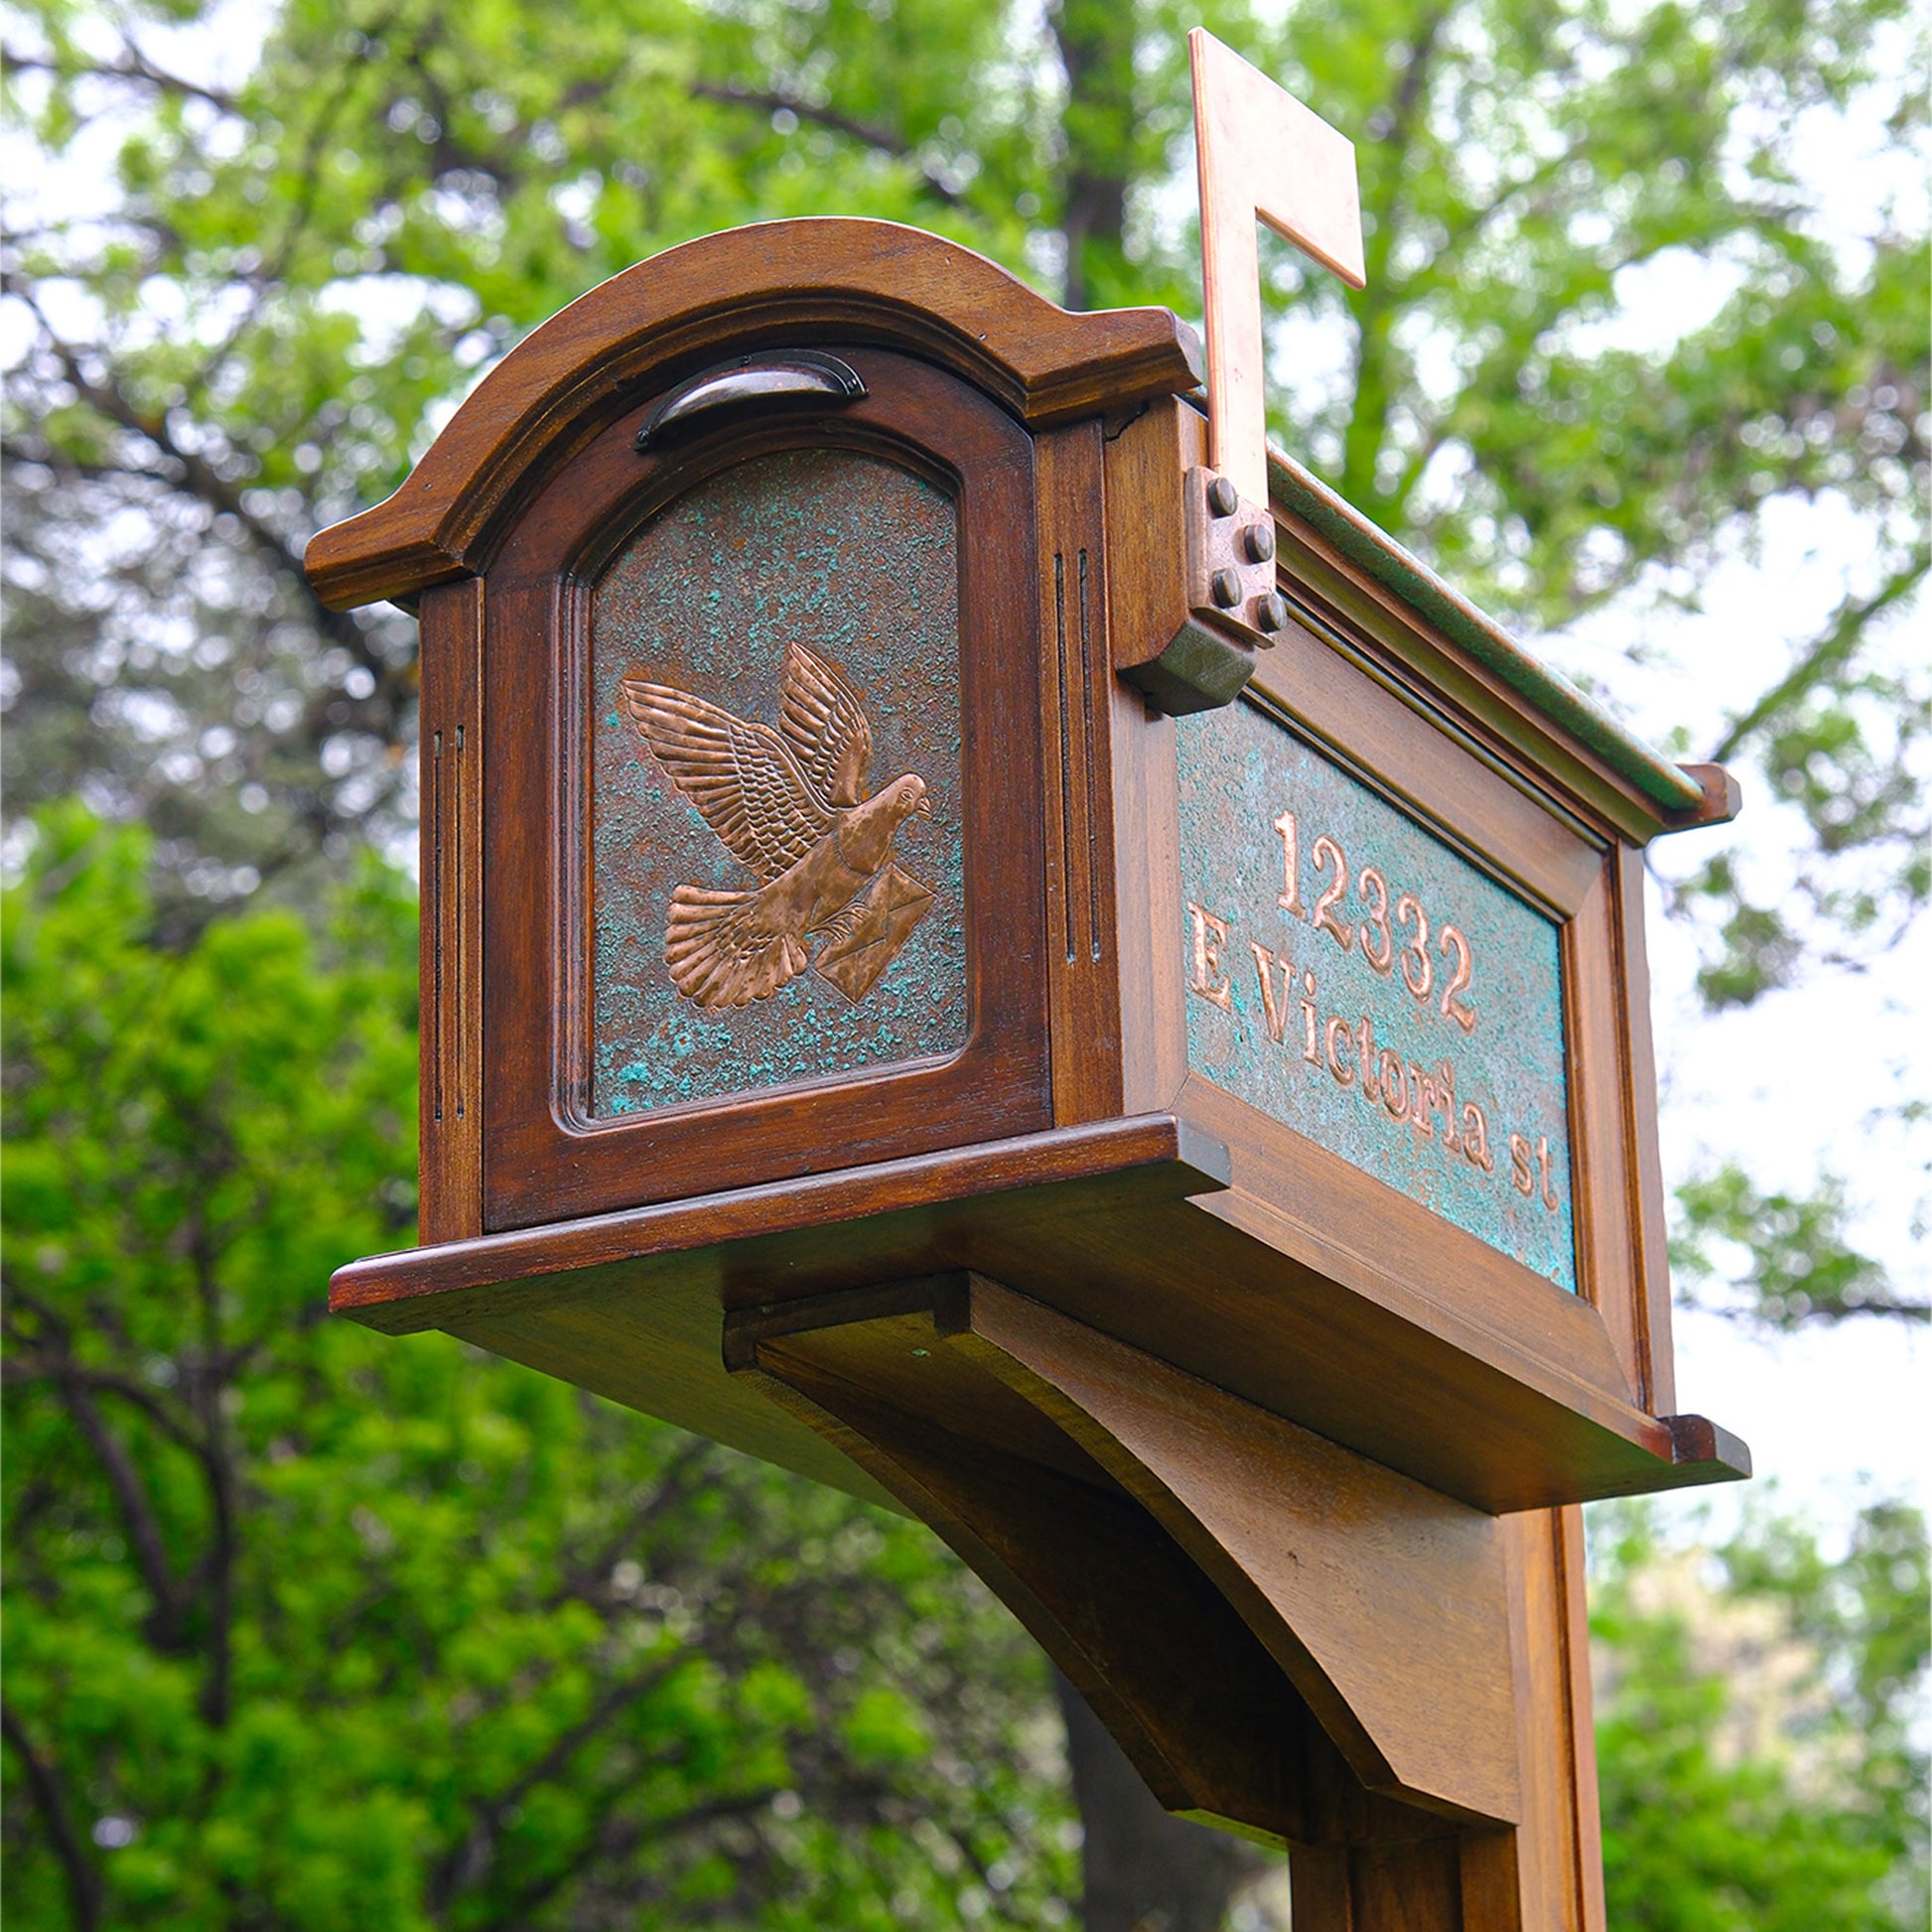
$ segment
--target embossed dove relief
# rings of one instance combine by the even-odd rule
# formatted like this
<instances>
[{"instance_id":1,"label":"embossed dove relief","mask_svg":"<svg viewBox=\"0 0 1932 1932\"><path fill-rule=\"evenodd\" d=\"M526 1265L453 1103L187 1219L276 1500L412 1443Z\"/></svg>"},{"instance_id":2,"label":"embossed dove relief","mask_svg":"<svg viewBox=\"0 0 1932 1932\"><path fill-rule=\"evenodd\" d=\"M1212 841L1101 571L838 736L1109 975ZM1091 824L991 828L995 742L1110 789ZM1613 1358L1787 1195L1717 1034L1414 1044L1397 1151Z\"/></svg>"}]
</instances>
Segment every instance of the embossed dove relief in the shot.
<instances>
[{"instance_id":1,"label":"embossed dove relief","mask_svg":"<svg viewBox=\"0 0 1932 1932\"><path fill-rule=\"evenodd\" d=\"M622 704L653 759L729 849L764 883L754 890L728 893L683 883L672 894L665 943L665 960L678 993L702 1008L738 1007L769 996L809 965L854 1003L864 998L932 903L932 890L899 868L892 856L897 831L911 816L931 816L925 781L905 772L868 798L862 794L872 756L872 731L860 696L837 666L794 640L782 662L778 727L742 719L689 691L639 679L621 680Z\"/></svg>"}]
</instances>

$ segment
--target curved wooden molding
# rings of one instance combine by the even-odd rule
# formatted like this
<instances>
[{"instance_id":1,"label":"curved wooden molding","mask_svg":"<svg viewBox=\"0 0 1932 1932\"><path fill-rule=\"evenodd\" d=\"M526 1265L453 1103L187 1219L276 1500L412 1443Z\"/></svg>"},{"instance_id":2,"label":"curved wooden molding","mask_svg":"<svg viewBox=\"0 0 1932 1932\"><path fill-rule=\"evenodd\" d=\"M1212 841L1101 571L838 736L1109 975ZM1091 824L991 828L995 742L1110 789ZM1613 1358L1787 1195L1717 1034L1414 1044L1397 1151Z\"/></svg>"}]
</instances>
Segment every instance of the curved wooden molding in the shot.
<instances>
[{"instance_id":1,"label":"curved wooden molding","mask_svg":"<svg viewBox=\"0 0 1932 1932\"><path fill-rule=\"evenodd\" d=\"M1032 425L1191 389L1201 381L1199 345L1191 330L1164 309L1068 314L972 250L919 229L866 218L814 217L747 226L693 240L620 273L559 313L512 349L466 401L396 494L372 509L316 535L305 563L318 594L332 609L413 596L431 585L480 570L502 515L530 479L636 400L652 378L687 375L704 361L765 345L864 341L905 348L964 375Z\"/></svg>"},{"instance_id":2,"label":"curved wooden molding","mask_svg":"<svg viewBox=\"0 0 1932 1932\"><path fill-rule=\"evenodd\" d=\"M1002 1595L1093 1705L1168 1807L1292 1844L1378 1843L1514 1824L1523 1814L1502 1525L980 1277L964 1273L727 1315L725 1363L817 1431L934 1528Z\"/></svg>"}]
</instances>

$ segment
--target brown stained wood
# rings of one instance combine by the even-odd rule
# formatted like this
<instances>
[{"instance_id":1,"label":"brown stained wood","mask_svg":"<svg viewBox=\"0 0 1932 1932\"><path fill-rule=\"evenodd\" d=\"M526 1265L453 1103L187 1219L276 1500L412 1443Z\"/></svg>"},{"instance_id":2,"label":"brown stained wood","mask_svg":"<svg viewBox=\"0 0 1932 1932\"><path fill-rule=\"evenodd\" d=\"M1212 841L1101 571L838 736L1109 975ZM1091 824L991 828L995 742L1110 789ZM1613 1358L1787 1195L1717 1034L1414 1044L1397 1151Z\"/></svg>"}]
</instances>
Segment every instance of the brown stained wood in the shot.
<instances>
[{"instance_id":1,"label":"brown stained wood","mask_svg":"<svg viewBox=\"0 0 1932 1932\"><path fill-rule=\"evenodd\" d=\"M1348 655L1294 626L1280 649L1264 655L1252 696L1374 787L1406 801L1453 845L1536 900L1560 921L1579 1289L1603 1320L1580 1325L1535 1286L1432 1214L1190 1075L1186 1101L1166 1093L1159 1104L1188 1109L1246 1160L1248 1176L1218 1211L1266 1239L1282 1239L1285 1223L1320 1223L1331 1248L1401 1257L1378 1277L1455 1287L1424 1291L1412 1310L1416 1319L1475 1320L1623 1406L1669 1412L1656 1396L1649 1334L1658 1298L1668 1301L1667 1272L1632 1178L1643 1152L1640 1121L1654 1118L1654 1101L1621 1017L1638 994L1622 978L1627 946L1610 899L1623 846L1572 815L1559 798L1504 762L1482 759L1464 728L1375 669L1363 651ZM1123 931L1123 958L1148 960L1159 990L1141 996L1143 1011L1180 1007L1186 998L1181 945L1161 946L1158 929L1140 946ZM1150 917L1162 885L1157 879L1122 913ZM1180 908L1170 903L1168 931L1181 933ZM1306 1244L1296 1252L1322 1267Z\"/></svg>"},{"instance_id":2,"label":"brown stained wood","mask_svg":"<svg viewBox=\"0 0 1932 1932\"><path fill-rule=\"evenodd\" d=\"M1178 1090L1186 1068L1185 1029L1178 975L1179 868L1175 728L1123 680L1114 679L1111 695L1114 830L1113 856L1121 966L1123 1105L1131 1112L1165 1108ZM1204 424L1197 412L1162 398L1127 416L1104 444L1110 633L1117 672L1158 659L1178 627L1187 621L1185 548L1179 497L1182 477L1204 455Z\"/></svg>"},{"instance_id":3,"label":"brown stained wood","mask_svg":"<svg viewBox=\"0 0 1932 1932\"><path fill-rule=\"evenodd\" d=\"M1205 461L1205 427L1197 411L1170 398L1158 398L1110 417L1104 453L1111 638L1116 670L1125 670L1157 660L1189 615L1181 483L1188 469Z\"/></svg>"},{"instance_id":4,"label":"brown stained wood","mask_svg":"<svg viewBox=\"0 0 1932 1932\"><path fill-rule=\"evenodd\" d=\"M922 1419L886 1407L819 1366L807 1348L764 1346L743 1374L841 1447L925 1521L996 1590L1078 1687L1166 1807L1275 1842L1320 1832L1322 1786L1336 1782L1333 1750L1254 1637L1144 1512L1119 1493L974 1443L970 1451ZM1295 1777L1312 1759L1327 1779Z\"/></svg>"},{"instance_id":5,"label":"brown stained wood","mask_svg":"<svg viewBox=\"0 0 1932 1932\"><path fill-rule=\"evenodd\" d=\"M1560 916L1573 916L1599 873L1602 840L1586 837L1515 773L1488 764L1441 712L1424 709L1412 689L1377 676L1293 622L1272 651L1261 653L1249 696L1287 717L1377 787L1403 801L1483 868L1510 880Z\"/></svg>"},{"instance_id":6,"label":"brown stained wood","mask_svg":"<svg viewBox=\"0 0 1932 1932\"><path fill-rule=\"evenodd\" d=\"M1119 1477L1131 1454L1108 1436L1104 1418L1088 1418L1078 1438L1066 1428L1068 1400L1001 1347L987 1308L1001 1292L977 1280L955 1277L732 1316L725 1349L735 1368L817 1428L941 1532L1010 1602L1103 1716L1169 1808L1296 1843L1403 1841L1451 1829L1446 1820L1364 1789L1311 1716L1293 1671L1286 1680L1245 1614L1198 1560L1199 1526L1181 1510L1165 1518ZM1364 1646L1412 1606L1439 1617L1460 1575L1439 1563L1387 1591L1389 1556L1366 1545L1341 1618ZM1495 1631L1485 1702L1458 1683L1432 1691L1456 1718L1478 1706L1499 1749L1514 1748L1499 1559L1485 1571ZM1287 1485L1273 1500L1291 1539L1314 1538L1345 1564L1350 1543L1311 1514L1335 1504L1336 1473L1324 1464L1311 1503ZM1345 1489L1356 1476L1371 1485L1357 1504L1373 1512L1386 1476L1320 1445ZM1163 1413L1166 1387L1139 1394L1142 1432ZM1060 1321L1053 1356L1078 1358L1081 1332ZM1269 1607L1262 1616L1305 1673L1311 1666ZM1359 1728L1328 1690L1325 1704L1359 1745ZM1452 1666L1463 1680L1483 1667L1463 1651ZM1397 1565L1419 1553L1398 1527ZM1486 1800L1493 1792L1471 1773L1461 1788ZM1030 1341L1009 1319L1003 1338ZM1198 1436L1202 1417L1181 1418Z\"/></svg>"},{"instance_id":7,"label":"brown stained wood","mask_svg":"<svg viewBox=\"0 0 1932 1932\"><path fill-rule=\"evenodd\" d=\"M1522 1793L1521 1820L1513 1831L1464 1830L1450 1851L1438 1843L1328 1847L1290 1855L1296 1932L1604 1932L1605 1918L1592 1727L1581 1513L1568 1509L1527 1512L1498 1524L1508 1570L1508 1620Z\"/></svg>"},{"instance_id":8,"label":"brown stained wood","mask_svg":"<svg viewBox=\"0 0 1932 1932\"><path fill-rule=\"evenodd\" d=\"M1539 1932L1604 1932L1605 1916L1593 1734L1581 1512L1573 1508L1525 1513L1502 1524L1510 1573L1511 1644L1516 1663L1516 1702L1525 1808L1516 1846L1522 1924Z\"/></svg>"},{"instance_id":9,"label":"brown stained wood","mask_svg":"<svg viewBox=\"0 0 1932 1932\"><path fill-rule=\"evenodd\" d=\"M1743 807L1741 782L1725 767L1718 763L1696 762L1683 764L1680 768L1704 787L1703 804L1692 813L1690 822L1695 825L1711 825L1726 823L1734 819Z\"/></svg>"},{"instance_id":10,"label":"brown stained wood","mask_svg":"<svg viewBox=\"0 0 1932 1932\"><path fill-rule=\"evenodd\" d=\"M1587 1299L1567 1293L1474 1235L1426 1212L1370 1173L1196 1076L1189 1076L1177 1103L1181 1116L1230 1150L1231 1186L1207 1211L1250 1229L1286 1254L1378 1300L1420 1325L1437 1323L1480 1333L1626 1407L1633 1399L1608 1322ZM1454 1283L1451 1295L1437 1284Z\"/></svg>"},{"instance_id":11,"label":"brown stained wood","mask_svg":"<svg viewBox=\"0 0 1932 1932\"><path fill-rule=\"evenodd\" d=\"M568 1298L623 1269L632 1277L650 1260L687 1256L709 1284L723 1279L718 1250L750 1241L822 1236L860 1250L861 1240L839 1241L837 1230L898 1215L934 1211L981 1196L1003 1197L996 1213L1028 1210L1034 1189L1100 1187L1033 1204L1042 1213L1098 1215L1127 1208L1131 1195L1148 1191L1175 1198L1226 1185L1227 1151L1171 1116L1145 1116L1061 1129L954 1153L921 1156L552 1225L372 1257L339 1269L331 1282L331 1309L394 1332L441 1325L462 1311L536 1305L548 1295ZM878 1253L908 1234L895 1226ZM884 1277L931 1269L888 1269Z\"/></svg>"},{"instance_id":12,"label":"brown stained wood","mask_svg":"<svg viewBox=\"0 0 1932 1932\"><path fill-rule=\"evenodd\" d=\"M1611 884L1623 1030L1621 1068L1626 1137L1633 1154L1625 1209L1636 1232L1638 1293L1636 1303L1646 1406L1661 1415L1677 1411L1672 1334L1672 1291L1668 1255L1664 1181L1658 1134L1657 1078L1645 930L1645 869L1641 852L1622 848Z\"/></svg>"},{"instance_id":13,"label":"brown stained wood","mask_svg":"<svg viewBox=\"0 0 1932 1932\"><path fill-rule=\"evenodd\" d=\"M1493 1819L1513 1819L1518 1802L1501 1545L1494 1521L1023 1298L975 1279L969 1330L952 1340L1057 1424L1178 1542L1276 1657L1367 1788Z\"/></svg>"},{"instance_id":14,"label":"brown stained wood","mask_svg":"<svg viewBox=\"0 0 1932 1932\"><path fill-rule=\"evenodd\" d=\"M1033 440L986 397L938 369L879 349L841 349L869 390L828 417L751 424L645 456L632 443L653 399L646 396L578 455L569 472L532 499L487 574L485 669L492 707L520 722L494 745L483 854L491 885L486 907L484 1225L498 1231L841 1166L1009 1137L1050 1124L1038 607L1027 560L1035 543ZM591 935L587 586L622 538L695 483L754 456L804 447L858 449L957 490L965 979L969 1035L960 1051L709 1101L598 1119L590 1111Z\"/></svg>"},{"instance_id":15,"label":"brown stained wood","mask_svg":"<svg viewBox=\"0 0 1932 1932\"><path fill-rule=\"evenodd\" d=\"M1054 1122L1061 1126L1117 1115L1122 1109L1118 924L1115 896L1113 775L1110 746L1114 684L1109 637L1101 425L1092 420L1035 439L1039 530L1040 701L1044 746L1046 931Z\"/></svg>"},{"instance_id":16,"label":"brown stained wood","mask_svg":"<svg viewBox=\"0 0 1932 1932\"><path fill-rule=\"evenodd\" d=\"M1458 1317L1449 1297L1432 1305L1412 1282L1316 1240L1244 1198L1237 1213L1216 1213L1223 1156L1204 1132L1168 1120L1071 1129L962 1156L928 1158L381 1258L340 1272L334 1306L384 1328L456 1327L504 1316L539 1324L547 1308L605 1296L692 1295L733 1310L969 1267L1476 1507L1493 1512L1731 1477L1726 1438L1670 1429L1496 1332ZM1539 1282L1565 1322L1594 1322L1594 1312Z\"/></svg>"},{"instance_id":17,"label":"brown stained wood","mask_svg":"<svg viewBox=\"0 0 1932 1932\"><path fill-rule=\"evenodd\" d=\"M1070 315L958 243L890 222L833 217L775 221L702 237L622 272L575 302L519 344L466 401L394 498L314 538L305 563L319 594L334 607L413 596L438 580L483 568L508 511L647 386L661 388L711 362L763 346L864 343L900 345L976 384L1022 421L1046 424L1192 387L1200 380L1198 345L1183 324L1162 309Z\"/></svg>"},{"instance_id":18,"label":"brown stained wood","mask_svg":"<svg viewBox=\"0 0 1932 1932\"><path fill-rule=\"evenodd\" d=\"M1613 924L1612 884L1616 874L1614 855L1606 855L1585 903L1564 933L1565 1012L1570 1063L1571 1134L1580 1291L1601 1313L1632 1399L1656 1414L1647 1344L1647 1302L1634 1214L1637 1193L1630 1132L1633 1122L1624 1102L1630 1076L1621 1009L1628 992L1619 977L1620 949Z\"/></svg>"},{"instance_id":19,"label":"brown stained wood","mask_svg":"<svg viewBox=\"0 0 1932 1932\"><path fill-rule=\"evenodd\" d=\"M425 1243L457 1242L483 1230L482 976L483 755L482 682L483 585L473 578L437 588L422 600L419 714L421 936L419 1233Z\"/></svg>"},{"instance_id":20,"label":"brown stained wood","mask_svg":"<svg viewBox=\"0 0 1932 1932\"><path fill-rule=\"evenodd\" d=\"M1533 785L1555 792L1590 823L1640 845L1688 821L1669 815L1572 736L1433 628L1396 596L1334 550L1310 525L1276 508L1282 588L1296 616L1318 632L1330 632L1369 654L1392 677L1406 682L1426 701L1441 705L1498 760L1524 774Z\"/></svg>"},{"instance_id":21,"label":"brown stained wood","mask_svg":"<svg viewBox=\"0 0 1932 1932\"><path fill-rule=\"evenodd\" d=\"M1120 979L1123 1106L1131 1113L1166 1109L1177 1093L1186 1074L1186 1038L1178 935L1181 918L1176 734L1173 720L1155 714L1132 688L1116 678L1111 693L1114 831L1113 852Z\"/></svg>"}]
</instances>

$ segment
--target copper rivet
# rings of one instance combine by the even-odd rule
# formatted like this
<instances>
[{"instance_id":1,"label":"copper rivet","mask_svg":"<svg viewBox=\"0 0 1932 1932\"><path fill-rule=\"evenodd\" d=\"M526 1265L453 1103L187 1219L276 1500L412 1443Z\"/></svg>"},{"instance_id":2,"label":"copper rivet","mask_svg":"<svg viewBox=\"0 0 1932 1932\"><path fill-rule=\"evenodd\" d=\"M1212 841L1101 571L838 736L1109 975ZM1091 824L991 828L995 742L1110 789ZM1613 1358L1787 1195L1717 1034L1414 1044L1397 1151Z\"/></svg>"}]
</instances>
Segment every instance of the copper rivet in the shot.
<instances>
[{"instance_id":1,"label":"copper rivet","mask_svg":"<svg viewBox=\"0 0 1932 1932\"><path fill-rule=\"evenodd\" d=\"M1263 520L1249 524L1243 530L1243 544L1245 553L1250 563L1263 563L1272 559L1276 551L1275 531L1272 522Z\"/></svg>"},{"instance_id":2,"label":"copper rivet","mask_svg":"<svg viewBox=\"0 0 1932 1932\"><path fill-rule=\"evenodd\" d=\"M1242 587L1238 573L1232 569L1222 568L1214 573L1211 583L1212 596L1216 605L1224 609L1231 609L1241 601Z\"/></svg>"},{"instance_id":3,"label":"copper rivet","mask_svg":"<svg viewBox=\"0 0 1932 1932\"><path fill-rule=\"evenodd\" d=\"M1258 628L1267 633L1278 632L1286 626L1289 619L1289 611L1286 601L1279 593L1269 592L1257 601L1256 621Z\"/></svg>"},{"instance_id":4,"label":"copper rivet","mask_svg":"<svg viewBox=\"0 0 1932 1932\"><path fill-rule=\"evenodd\" d=\"M1207 502L1214 516L1225 517L1234 514L1239 506L1240 500L1237 488L1228 478L1216 476L1207 484Z\"/></svg>"}]
</instances>

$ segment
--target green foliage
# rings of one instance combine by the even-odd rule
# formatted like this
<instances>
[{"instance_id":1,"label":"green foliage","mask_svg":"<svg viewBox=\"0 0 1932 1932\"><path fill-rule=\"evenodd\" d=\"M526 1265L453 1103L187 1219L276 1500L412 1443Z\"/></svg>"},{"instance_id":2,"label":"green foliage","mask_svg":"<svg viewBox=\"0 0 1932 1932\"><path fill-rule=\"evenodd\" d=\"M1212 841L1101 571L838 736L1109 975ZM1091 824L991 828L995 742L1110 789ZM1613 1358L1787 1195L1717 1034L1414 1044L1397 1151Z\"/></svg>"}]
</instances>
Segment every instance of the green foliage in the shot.
<instances>
[{"instance_id":1,"label":"green foliage","mask_svg":"<svg viewBox=\"0 0 1932 1932\"><path fill-rule=\"evenodd\" d=\"M1926 1524L1919 1511L1883 1502L1861 1512L1846 1559L1828 1563L1810 1532L1786 1520L1755 1518L1718 1551L1660 1543L1651 1509L1624 1505L1593 1511L1592 1628L1601 1675L1597 1731L1609 1920L1617 1932L1889 1932L1922 1924L1927 1875L1926 1756L1911 1727L1923 1715L1928 1619Z\"/></svg>"},{"instance_id":2,"label":"green foliage","mask_svg":"<svg viewBox=\"0 0 1932 1932\"><path fill-rule=\"evenodd\" d=\"M323 1315L330 1268L409 1237L415 1059L414 901L373 866L327 906L317 935L289 911L249 910L173 949L153 941L147 841L70 809L44 817L28 876L7 895L0 964L6 998L5 1908L9 1925L294 1928L952 1924L993 1901L1004 1924L1051 1923L1066 1875L1041 1661L1007 1616L920 1529L437 1336L392 1339Z\"/></svg>"},{"instance_id":3,"label":"green foliage","mask_svg":"<svg viewBox=\"0 0 1932 1932\"><path fill-rule=\"evenodd\" d=\"M261 58L232 92L168 70L149 27L109 9L43 0L18 11L10 91L19 125L50 155L107 142L118 174L105 218L51 216L14 240L7 287L34 339L13 383L16 795L24 805L77 788L162 817L167 857L206 898L305 865L343 829L400 830L414 705L407 626L321 612L295 566L310 531L393 489L454 397L524 331L631 261L719 225L815 211L886 215L949 232L1079 304L1198 303L1185 186L1185 27L1200 16L1357 140L1370 285L1355 295L1276 252L1269 306L1286 321L1278 432L1385 525L1502 612L1545 631L1636 593L1693 605L1714 562L1753 543L1767 501L1828 496L1862 517L1873 555L1817 637L1799 637L1698 751L1754 760L1796 815L1802 857L1774 891L1727 854L1677 881L1671 902L1705 930L1713 1004L1743 1003L1788 980L1809 948L1860 955L1887 942L1928 897L1922 759L1932 686L1886 642L1917 602L1926 566L1926 235L1897 197L1856 237L1834 228L1802 149L1835 114L1882 127L1895 159L1924 133L1906 1L1456 0L1305 0L1278 18L1241 4L1061 0L1044 10L953 0L776 0L348 5L288 0L268 15ZM1630 333L1647 287L1689 287L1679 318ZM69 723L105 687L90 735Z\"/></svg>"},{"instance_id":4,"label":"green foliage","mask_svg":"<svg viewBox=\"0 0 1932 1932\"><path fill-rule=\"evenodd\" d=\"M1926 236L1902 198L1850 237L1833 226L1800 145L1848 116L1905 153L1924 133L1905 0L1436 0L983 5L964 0L284 1L255 17L193 0L31 0L8 11L5 97L15 140L50 163L113 156L99 207L40 206L29 166L10 184L7 579L9 817L73 795L156 833L149 851L63 807L46 819L0 945L8 1004L8 1907L23 1924L774 1923L1050 1915L1063 1797L1036 1757L1037 1661L924 1536L430 1337L394 1342L318 1318L329 1266L408 1236L412 1045L410 912L362 857L411 833L414 628L395 613L326 613L299 572L309 534L394 488L468 385L526 331L609 273L714 226L806 212L882 214L955 235L1079 307L1152 300L1196 309L1181 31L1201 17L1357 140L1372 278L1359 296L1269 252L1282 440L1500 614L1547 634L1585 611L1696 605L1718 561L1762 555L1766 506L1794 498L1848 505L1871 549L1838 606L1674 749L1752 765L1754 822L1789 826L1791 860L1772 871L1728 844L1669 884L1669 905L1703 931L1707 1004L1736 1007L1891 941L1932 896L1923 768L1932 687L1903 636L1926 572ZM1699 1659L1695 1625L1641 1608L1638 1554L1610 1569L1606 1626L1625 1661L1604 1733L1613 1896L1636 1925L1866 1925L1907 1831L1872 1793L1910 1756L1877 1738L1917 1666L1894 1625L1804 1627L1834 1684L1880 1674L1849 1705L1816 1862L1785 1760L1713 1750L1730 1696ZM1727 1169L1680 1194L1685 1278L1775 1324L1905 1306L1851 1241L1836 1186L1784 1197ZM1735 1556L1733 1586L1795 1622L1851 1601L1790 1555L1775 1588ZM196 35L253 30L265 38L231 87L197 72ZM1910 1558L1903 1520L1869 1531L1864 1602ZM1632 323L1658 285L1693 291L1674 327Z\"/></svg>"},{"instance_id":5,"label":"green foliage","mask_svg":"<svg viewBox=\"0 0 1932 1932\"><path fill-rule=\"evenodd\" d=\"M1854 1314L1885 1314L1922 1322L1932 1316L1927 1303L1900 1298L1880 1264L1850 1245L1846 1230L1847 1206L1843 1181L1827 1174L1810 1196L1761 1192L1740 1169L1728 1163L1677 1189L1680 1229L1671 1247L1673 1275L1686 1298L1777 1330L1839 1320Z\"/></svg>"}]
</instances>

